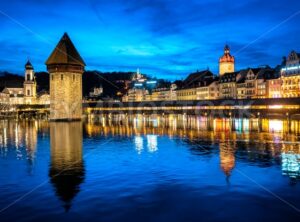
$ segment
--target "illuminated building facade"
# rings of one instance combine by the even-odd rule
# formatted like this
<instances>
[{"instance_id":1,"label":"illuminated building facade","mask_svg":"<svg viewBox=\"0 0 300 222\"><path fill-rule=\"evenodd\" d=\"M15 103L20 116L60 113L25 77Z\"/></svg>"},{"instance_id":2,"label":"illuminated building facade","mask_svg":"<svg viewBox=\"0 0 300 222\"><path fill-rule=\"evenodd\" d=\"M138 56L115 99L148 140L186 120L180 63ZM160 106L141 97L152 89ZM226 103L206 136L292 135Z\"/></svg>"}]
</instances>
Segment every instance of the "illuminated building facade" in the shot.
<instances>
[{"instance_id":1,"label":"illuminated building facade","mask_svg":"<svg viewBox=\"0 0 300 222\"><path fill-rule=\"evenodd\" d=\"M249 98L247 99L254 98L268 98L268 89L267 80L275 78L274 74L274 70L269 67L264 67L262 68L252 68L247 70L247 72L245 82L246 89L245 98Z\"/></svg>"},{"instance_id":2,"label":"illuminated building facade","mask_svg":"<svg viewBox=\"0 0 300 222\"><path fill-rule=\"evenodd\" d=\"M281 90L282 82L281 78L276 78L278 79L269 79L267 80L267 84L268 98L280 98L281 96Z\"/></svg>"},{"instance_id":3,"label":"illuminated building facade","mask_svg":"<svg viewBox=\"0 0 300 222\"><path fill-rule=\"evenodd\" d=\"M9 94L2 92L0 92L0 104L9 104L10 100Z\"/></svg>"},{"instance_id":4,"label":"illuminated building facade","mask_svg":"<svg viewBox=\"0 0 300 222\"><path fill-rule=\"evenodd\" d=\"M179 100L197 100L197 88L193 87L195 88L189 88L181 89L176 91L177 99L177 100L181 101Z\"/></svg>"},{"instance_id":5,"label":"illuminated building facade","mask_svg":"<svg viewBox=\"0 0 300 222\"><path fill-rule=\"evenodd\" d=\"M230 53L230 49L228 45L226 45L224 49L224 54L219 60L219 75L221 76L226 73L230 73L235 72L235 59Z\"/></svg>"},{"instance_id":6,"label":"illuminated building facade","mask_svg":"<svg viewBox=\"0 0 300 222\"><path fill-rule=\"evenodd\" d=\"M241 77L239 72L235 72L231 73L226 73L220 77L219 84L219 98L222 99L235 99L237 96L237 83L240 79Z\"/></svg>"},{"instance_id":7,"label":"illuminated building facade","mask_svg":"<svg viewBox=\"0 0 300 222\"><path fill-rule=\"evenodd\" d=\"M216 91L215 90L215 84L210 87L208 87L211 83L215 81L215 79L213 73L208 70L203 70L205 71L198 71L194 73L191 73L183 82L183 86L179 89L176 90L177 101L178 100L196 100L199 98L208 95L212 90L211 94L215 95ZM199 88L204 87L203 91Z\"/></svg>"},{"instance_id":8,"label":"illuminated building facade","mask_svg":"<svg viewBox=\"0 0 300 222\"><path fill-rule=\"evenodd\" d=\"M195 90L197 90L197 100L214 100L219 98L219 87L218 80L216 80L207 85L208 86L199 87Z\"/></svg>"},{"instance_id":9,"label":"illuminated building facade","mask_svg":"<svg viewBox=\"0 0 300 222\"><path fill-rule=\"evenodd\" d=\"M7 102L11 105L24 104L24 92L23 88L15 88L5 87L2 92L3 100L7 100L5 99L9 98L9 102Z\"/></svg>"},{"instance_id":10,"label":"illuminated building facade","mask_svg":"<svg viewBox=\"0 0 300 222\"><path fill-rule=\"evenodd\" d=\"M90 92L89 95L89 96L93 98L94 97L99 97L103 92L103 87L101 86L97 87L95 87L94 86L93 91Z\"/></svg>"},{"instance_id":11,"label":"illuminated building facade","mask_svg":"<svg viewBox=\"0 0 300 222\"><path fill-rule=\"evenodd\" d=\"M300 54L294 51L292 51L287 58L285 66L281 70L281 76L282 84L281 91L282 97L299 97L300 95Z\"/></svg>"},{"instance_id":12,"label":"illuminated building facade","mask_svg":"<svg viewBox=\"0 0 300 222\"><path fill-rule=\"evenodd\" d=\"M150 95L149 93L149 97L145 100L156 101L166 101L171 100L171 89L163 88L157 88L159 89L154 89Z\"/></svg>"},{"instance_id":13,"label":"illuminated building facade","mask_svg":"<svg viewBox=\"0 0 300 222\"><path fill-rule=\"evenodd\" d=\"M18 105L29 104L40 104L44 105L50 103L49 96L48 92L37 93L37 85L36 81L33 67L30 61L28 59L28 61L25 65L25 79L22 87L17 86L13 87L5 87L0 93L0 104Z\"/></svg>"},{"instance_id":14,"label":"illuminated building facade","mask_svg":"<svg viewBox=\"0 0 300 222\"><path fill-rule=\"evenodd\" d=\"M236 84L237 90L236 89L237 93L237 99L245 99L246 97L246 88L245 77L243 77L239 79Z\"/></svg>"},{"instance_id":15,"label":"illuminated building facade","mask_svg":"<svg viewBox=\"0 0 300 222\"><path fill-rule=\"evenodd\" d=\"M149 94L148 90L147 90L143 88L132 88L134 89L129 89L126 95L122 97L122 101L125 102L140 102L145 100L146 96L147 95Z\"/></svg>"}]
</instances>

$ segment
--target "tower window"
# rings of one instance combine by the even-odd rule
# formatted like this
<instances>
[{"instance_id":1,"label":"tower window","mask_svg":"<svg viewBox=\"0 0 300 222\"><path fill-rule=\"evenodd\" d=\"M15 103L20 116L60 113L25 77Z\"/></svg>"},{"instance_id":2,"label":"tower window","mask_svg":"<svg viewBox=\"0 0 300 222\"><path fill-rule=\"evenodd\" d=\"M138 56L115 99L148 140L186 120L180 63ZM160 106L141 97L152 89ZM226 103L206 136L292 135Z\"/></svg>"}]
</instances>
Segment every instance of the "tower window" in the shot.
<instances>
[{"instance_id":1,"label":"tower window","mask_svg":"<svg viewBox=\"0 0 300 222\"><path fill-rule=\"evenodd\" d=\"M61 74L61 80L63 80L63 74Z\"/></svg>"},{"instance_id":2,"label":"tower window","mask_svg":"<svg viewBox=\"0 0 300 222\"><path fill-rule=\"evenodd\" d=\"M27 74L27 81L30 81L30 74Z\"/></svg>"},{"instance_id":3,"label":"tower window","mask_svg":"<svg viewBox=\"0 0 300 222\"><path fill-rule=\"evenodd\" d=\"M75 81L75 75L73 73L73 81Z\"/></svg>"},{"instance_id":4,"label":"tower window","mask_svg":"<svg viewBox=\"0 0 300 222\"><path fill-rule=\"evenodd\" d=\"M30 96L30 90L27 90L27 95Z\"/></svg>"},{"instance_id":5,"label":"tower window","mask_svg":"<svg viewBox=\"0 0 300 222\"><path fill-rule=\"evenodd\" d=\"M51 76L53 82L54 79L54 75Z\"/></svg>"}]
</instances>

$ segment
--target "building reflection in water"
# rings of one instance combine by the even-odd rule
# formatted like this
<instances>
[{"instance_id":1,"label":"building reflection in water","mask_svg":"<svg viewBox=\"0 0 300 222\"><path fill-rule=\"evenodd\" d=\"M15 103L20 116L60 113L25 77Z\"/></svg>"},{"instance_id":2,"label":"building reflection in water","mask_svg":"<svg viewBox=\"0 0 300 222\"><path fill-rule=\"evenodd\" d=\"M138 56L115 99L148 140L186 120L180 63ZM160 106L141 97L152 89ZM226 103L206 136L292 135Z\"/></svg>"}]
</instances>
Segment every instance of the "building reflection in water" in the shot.
<instances>
[{"instance_id":1,"label":"building reflection in water","mask_svg":"<svg viewBox=\"0 0 300 222\"><path fill-rule=\"evenodd\" d=\"M281 156L281 162L283 175L289 176L290 178L295 179L299 179L300 177L300 148L299 143L296 147L294 144L283 144Z\"/></svg>"},{"instance_id":2,"label":"building reflection in water","mask_svg":"<svg viewBox=\"0 0 300 222\"><path fill-rule=\"evenodd\" d=\"M0 138L1 156L6 156L8 151L8 147L16 149L15 150L17 160L28 160L29 165L31 169L34 162L37 147L38 137L38 133L42 132L47 131L48 126L47 122L29 121L13 121L15 120L8 121L4 120L0 122Z\"/></svg>"},{"instance_id":3,"label":"building reflection in water","mask_svg":"<svg viewBox=\"0 0 300 222\"><path fill-rule=\"evenodd\" d=\"M231 173L235 166L235 147L229 142L225 142L227 143L222 142L219 146L220 150L220 166L226 177L228 180L231 174Z\"/></svg>"},{"instance_id":4,"label":"building reflection in water","mask_svg":"<svg viewBox=\"0 0 300 222\"><path fill-rule=\"evenodd\" d=\"M70 209L72 201L77 194L80 190L80 185L84 180L85 173L83 160L82 153L82 122L73 122L69 123L61 122L51 122L50 125L51 159L49 176L51 182L56 190L56 194L64 203L64 207L67 212Z\"/></svg>"},{"instance_id":5,"label":"building reflection in water","mask_svg":"<svg viewBox=\"0 0 300 222\"><path fill-rule=\"evenodd\" d=\"M289 153L282 153L282 170L284 175L287 175L292 178L300 178L300 156L299 154Z\"/></svg>"},{"instance_id":6,"label":"building reflection in water","mask_svg":"<svg viewBox=\"0 0 300 222\"><path fill-rule=\"evenodd\" d=\"M281 164L282 160L282 166L283 174L290 176L300 174L299 163L300 146L298 138L300 134L300 120L290 120L262 119L258 118L250 119L216 118L185 115L139 115L112 115L110 118L110 124L108 127L109 118L105 115L99 115L99 119L91 120L84 125L88 136L95 136L101 134L108 136L121 136L134 138L135 148L139 154L143 151L145 142L148 152L155 152L158 148L158 144L157 140L159 136L168 136L170 139L176 137L189 139L187 141L209 141L213 144L219 144L220 167L228 179L232 173L237 159L237 155L244 155L242 161L257 161L257 164ZM291 146L297 147L291 151Z\"/></svg>"}]
</instances>

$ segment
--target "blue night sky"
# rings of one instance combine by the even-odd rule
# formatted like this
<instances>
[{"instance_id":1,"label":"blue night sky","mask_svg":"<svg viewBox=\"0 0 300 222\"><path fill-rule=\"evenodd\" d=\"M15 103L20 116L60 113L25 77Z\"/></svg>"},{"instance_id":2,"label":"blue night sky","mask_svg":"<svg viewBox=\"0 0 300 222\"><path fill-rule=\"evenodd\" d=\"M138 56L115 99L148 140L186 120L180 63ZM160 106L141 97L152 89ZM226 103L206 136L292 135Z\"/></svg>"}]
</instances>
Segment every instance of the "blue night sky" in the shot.
<instances>
[{"instance_id":1,"label":"blue night sky","mask_svg":"<svg viewBox=\"0 0 300 222\"><path fill-rule=\"evenodd\" d=\"M228 43L231 47L231 52L236 58L236 68L238 69L268 64L274 66L281 63L282 57L287 55L292 49L300 51L299 39L300 33L300 0L277 1L271 0L250 0L246 1L222 0L212 0L208 1L192 0L87 0L80 1L29 0L10 0L0 2L0 69L22 74L26 60L30 58L37 72L46 70L44 63L64 32L68 33L87 64L86 70L115 71L135 71L138 67L143 72L159 77L171 79L182 79L192 71L210 68L213 72L217 73L218 67L218 59L223 53L224 44Z\"/></svg>"}]
</instances>

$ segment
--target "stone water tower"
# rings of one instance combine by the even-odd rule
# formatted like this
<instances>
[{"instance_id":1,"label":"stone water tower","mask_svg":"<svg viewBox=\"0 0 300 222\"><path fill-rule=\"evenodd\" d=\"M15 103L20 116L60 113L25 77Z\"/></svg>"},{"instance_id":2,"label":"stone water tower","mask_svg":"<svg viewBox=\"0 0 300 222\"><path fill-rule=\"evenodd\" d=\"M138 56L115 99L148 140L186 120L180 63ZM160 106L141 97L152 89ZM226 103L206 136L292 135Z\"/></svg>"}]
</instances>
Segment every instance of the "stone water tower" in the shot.
<instances>
[{"instance_id":1,"label":"stone water tower","mask_svg":"<svg viewBox=\"0 0 300 222\"><path fill-rule=\"evenodd\" d=\"M48 72L50 73L50 120L55 121L66 121L81 120L82 116L82 75L84 71L85 64L83 60L70 39L67 33L65 33L50 56L46 62Z\"/></svg>"}]
</instances>

